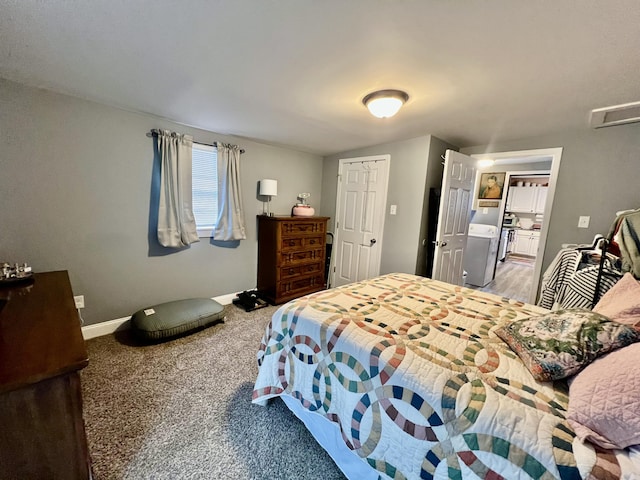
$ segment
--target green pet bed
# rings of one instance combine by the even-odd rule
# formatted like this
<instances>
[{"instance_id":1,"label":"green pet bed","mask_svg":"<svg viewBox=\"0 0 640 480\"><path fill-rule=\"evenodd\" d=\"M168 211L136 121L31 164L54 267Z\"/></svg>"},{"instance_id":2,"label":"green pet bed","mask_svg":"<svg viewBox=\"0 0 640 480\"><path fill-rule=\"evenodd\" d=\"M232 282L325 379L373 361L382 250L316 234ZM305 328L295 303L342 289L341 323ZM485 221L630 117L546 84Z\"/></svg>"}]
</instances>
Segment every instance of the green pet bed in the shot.
<instances>
[{"instance_id":1,"label":"green pet bed","mask_svg":"<svg viewBox=\"0 0 640 480\"><path fill-rule=\"evenodd\" d=\"M131 317L131 325L133 330L138 337L147 341L156 341L187 333L199 328L204 327L223 320L224 314L224 307L214 300L206 298L194 298L169 302L145 308L138 311Z\"/></svg>"}]
</instances>

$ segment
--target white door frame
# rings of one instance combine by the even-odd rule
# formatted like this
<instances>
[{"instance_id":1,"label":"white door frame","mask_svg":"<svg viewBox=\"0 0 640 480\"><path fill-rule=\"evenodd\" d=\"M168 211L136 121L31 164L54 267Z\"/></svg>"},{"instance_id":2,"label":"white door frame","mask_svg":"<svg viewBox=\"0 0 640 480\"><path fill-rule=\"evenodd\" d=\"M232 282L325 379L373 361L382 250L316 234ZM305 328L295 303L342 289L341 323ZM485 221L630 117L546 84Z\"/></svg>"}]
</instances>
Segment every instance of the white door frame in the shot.
<instances>
[{"instance_id":1,"label":"white door frame","mask_svg":"<svg viewBox=\"0 0 640 480\"><path fill-rule=\"evenodd\" d=\"M544 212L544 221L541 230L539 248L540 254L536 256L532 286L529 298L529 303L535 304L537 299L542 268L553 204L562 155L563 147L554 148L503 152L476 154L469 155L480 160L495 160L496 164L513 162L515 160L526 162L528 156L531 162L535 158L546 157L551 159L551 171L549 181L549 189L547 193L547 199ZM506 197L502 200L506 202Z\"/></svg>"},{"instance_id":2,"label":"white door frame","mask_svg":"<svg viewBox=\"0 0 640 480\"><path fill-rule=\"evenodd\" d=\"M376 237L376 244L378 248L374 254L376 258L375 276L379 275L380 271L383 243L383 236L385 224L388 188L390 173L390 164L391 158L390 154L383 154L370 156L339 159L337 194L336 199L336 208L334 216L335 222L335 235L333 240L334 246L333 258L336 254L335 248L339 245L339 219L341 192L342 194L342 177L344 165L354 163L362 163L370 161L382 161L387 163L386 176L382 200L383 208L381 214L381 228L380 235ZM334 261L330 271L331 281L331 285L335 285L335 263Z\"/></svg>"}]
</instances>

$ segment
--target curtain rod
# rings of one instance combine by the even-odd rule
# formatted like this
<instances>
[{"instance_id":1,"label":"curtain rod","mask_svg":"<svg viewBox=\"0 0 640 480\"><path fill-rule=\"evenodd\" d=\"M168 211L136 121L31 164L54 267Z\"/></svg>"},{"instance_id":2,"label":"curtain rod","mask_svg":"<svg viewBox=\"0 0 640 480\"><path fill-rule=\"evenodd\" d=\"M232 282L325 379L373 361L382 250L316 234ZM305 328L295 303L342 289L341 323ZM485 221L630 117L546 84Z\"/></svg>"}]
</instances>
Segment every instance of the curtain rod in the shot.
<instances>
[{"instance_id":1,"label":"curtain rod","mask_svg":"<svg viewBox=\"0 0 640 480\"><path fill-rule=\"evenodd\" d=\"M218 142L209 143L199 142L194 140L193 143L194 143L207 146L216 147L218 146ZM145 135L148 137L157 137L158 135L158 130L154 129L153 129ZM245 149L240 149L241 154L245 153Z\"/></svg>"}]
</instances>

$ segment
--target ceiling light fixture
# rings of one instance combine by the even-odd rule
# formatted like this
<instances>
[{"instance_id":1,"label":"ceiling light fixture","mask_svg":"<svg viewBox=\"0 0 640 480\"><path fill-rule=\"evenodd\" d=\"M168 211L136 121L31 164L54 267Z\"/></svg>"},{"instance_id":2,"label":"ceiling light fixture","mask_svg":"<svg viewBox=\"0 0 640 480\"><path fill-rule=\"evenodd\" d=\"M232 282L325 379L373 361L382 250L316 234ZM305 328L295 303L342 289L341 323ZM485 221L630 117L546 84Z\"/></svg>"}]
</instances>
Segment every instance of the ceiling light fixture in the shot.
<instances>
[{"instance_id":1,"label":"ceiling light fixture","mask_svg":"<svg viewBox=\"0 0 640 480\"><path fill-rule=\"evenodd\" d=\"M382 90L373 92L365 96L362 101L364 105L368 108L371 114L379 118L386 118L391 117L396 114L409 97L406 92L398 90Z\"/></svg>"},{"instance_id":2,"label":"ceiling light fixture","mask_svg":"<svg viewBox=\"0 0 640 480\"><path fill-rule=\"evenodd\" d=\"M491 159L481 159L480 161L479 159L477 164L479 168L484 168L492 166L495 164L495 160Z\"/></svg>"}]
</instances>

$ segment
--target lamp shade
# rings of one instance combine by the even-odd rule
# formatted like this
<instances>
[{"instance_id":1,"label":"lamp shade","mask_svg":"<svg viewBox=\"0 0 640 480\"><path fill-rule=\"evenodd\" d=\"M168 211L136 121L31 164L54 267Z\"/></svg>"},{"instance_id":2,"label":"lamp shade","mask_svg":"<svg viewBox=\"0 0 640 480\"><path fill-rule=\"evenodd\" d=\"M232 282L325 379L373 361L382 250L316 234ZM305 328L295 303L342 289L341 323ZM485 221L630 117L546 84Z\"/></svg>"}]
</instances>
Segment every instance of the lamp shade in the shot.
<instances>
[{"instance_id":1,"label":"lamp shade","mask_svg":"<svg viewBox=\"0 0 640 480\"><path fill-rule=\"evenodd\" d=\"M363 103L369 110L371 114L379 118L387 118L395 115L402 106L409 98L405 91L394 90L383 90L371 93L364 97Z\"/></svg>"},{"instance_id":2,"label":"lamp shade","mask_svg":"<svg viewBox=\"0 0 640 480\"><path fill-rule=\"evenodd\" d=\"M277 180L271 179L262 179L260 182L260 187L259 194L265 196L277 196Z\"/></svg>"}]
</instances>

